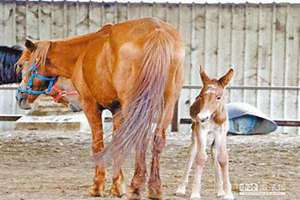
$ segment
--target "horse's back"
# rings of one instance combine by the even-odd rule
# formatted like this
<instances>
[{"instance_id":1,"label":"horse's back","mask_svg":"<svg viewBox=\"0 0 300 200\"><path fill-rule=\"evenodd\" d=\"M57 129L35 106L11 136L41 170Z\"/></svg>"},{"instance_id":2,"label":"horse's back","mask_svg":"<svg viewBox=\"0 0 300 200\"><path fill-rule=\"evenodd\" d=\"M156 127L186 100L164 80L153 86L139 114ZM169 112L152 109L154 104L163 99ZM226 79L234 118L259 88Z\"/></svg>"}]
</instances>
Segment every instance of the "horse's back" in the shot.
<instances>
[{"instance_id":1,"label":"horse's back","mask_svg":"<svg viewBox=\"0 0 300 200\"><path fill-rule=\"evenodd\" d=\"M174 40L180 40L180 36L178 32L175 27L172 26L172 25L161 20L156 18L140 18L142 19L131 20L113 25L111 30L111 34L112 40L116 44L121 45L125 42L131 41L132 43L133 41L138 44L143 45L144 42L148 35L150 35L153 31L158 30L164 31L170 35Z\"/></svg>"}]
</instances>

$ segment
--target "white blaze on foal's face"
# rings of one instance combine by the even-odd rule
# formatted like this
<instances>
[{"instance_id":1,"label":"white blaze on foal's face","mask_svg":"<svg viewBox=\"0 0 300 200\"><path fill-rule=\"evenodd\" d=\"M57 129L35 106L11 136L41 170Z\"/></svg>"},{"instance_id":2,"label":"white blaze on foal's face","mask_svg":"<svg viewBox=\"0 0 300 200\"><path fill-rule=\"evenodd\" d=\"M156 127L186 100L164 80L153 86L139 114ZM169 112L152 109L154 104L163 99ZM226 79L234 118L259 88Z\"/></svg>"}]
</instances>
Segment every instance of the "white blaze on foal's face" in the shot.
<instances>
[{"instance_id":1,"label":"white blaze on foal's face","mask_svg":"<svg viewBox=\"0 0 300 200\"><path fill-rule=\"evenodd\" d=\"M224 95L223 95L225 87L227 86L231 79L233 75L233 69L230 69L224 76L219 79L210 79L207 75L202 67L200 69L200 73L201 79L203 83L203 86L200 92L200 94L192 106L190 111L192 118L198 117L203 124L213 117L213 115L223 102L224 98Z\"/></svg>"},{"instance_id":2,"label":"white blaze on foal's face","mask_svg":"<svg viewBox=\"0 0 300 200\"><path fill-rule=\"evenodd\" d=\"M204 123L208 121L212 116L214 112L218 109L222 102L223 98L223 92L224 88L219 84L218 80L214 79L212 80L205 80L205 82L203 82L203 87L198 98L199 110L198 116L201 122Z\"/></svg>"}]
</instances>

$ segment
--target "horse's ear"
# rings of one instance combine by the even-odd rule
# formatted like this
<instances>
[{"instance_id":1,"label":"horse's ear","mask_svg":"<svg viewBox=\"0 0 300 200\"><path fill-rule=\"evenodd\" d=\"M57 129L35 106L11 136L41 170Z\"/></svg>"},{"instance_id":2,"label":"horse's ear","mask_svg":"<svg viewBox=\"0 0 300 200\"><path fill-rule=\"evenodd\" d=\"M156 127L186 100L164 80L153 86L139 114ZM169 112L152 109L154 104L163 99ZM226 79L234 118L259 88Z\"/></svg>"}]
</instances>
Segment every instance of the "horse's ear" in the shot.
<instances>
[{"instance_id":1,"label":"horse's ear","mask_svg":"<svg viewBox=\"0 0 300 200\"><path fill-rule=\"evenodd\" d=\"M200 65L200 76L203 83L204 84L208 82L210 80L205 71L203 67L203 66Z\"/></svg>"},{"instance_id":2,"label":"horse's ear","mask_svg":"<svg viewBox=\"0 0 300 200\"><path fill-rule=\"evenodd\" d=\"M25 46L28 50L29 48L29 51L33 52L37 47L37 46L34 42L29 39L26 39L25 44Z\"/></svg>"},{"instance_id":3,"label":"horse's ear","mask_svg":"<svg viewBox=\"0 0 300 200\"><path fill-rule=\"evenodd\" d=\"M219 82L222 86L224 88L229 84L234 74L234 69L232 68L231 67L225 75L224 75L218 80Z\"/></svg>"}]
</instances>

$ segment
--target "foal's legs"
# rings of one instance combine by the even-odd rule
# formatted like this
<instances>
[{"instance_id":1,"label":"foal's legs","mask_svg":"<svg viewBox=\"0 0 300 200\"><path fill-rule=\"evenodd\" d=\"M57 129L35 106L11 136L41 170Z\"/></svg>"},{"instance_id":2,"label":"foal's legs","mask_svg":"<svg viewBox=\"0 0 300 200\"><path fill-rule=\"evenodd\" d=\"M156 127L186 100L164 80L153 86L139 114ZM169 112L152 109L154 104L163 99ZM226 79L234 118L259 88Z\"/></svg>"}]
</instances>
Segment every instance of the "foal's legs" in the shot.
<instances>
[{"instance_id":1,"label":"foal's legs","mask_svg":"<svg viewBox=\"0 0 300 200\"><path fill-rule=\"evenodd\" d=\"M220 164L219 163L217 154L216 152L214 156L215 172L215 185L218 198L219 197L224 196L223 183L222 173Z\"/></svg>"},{"instance_id":2,"label":"foal's legs","mask_svg":"<svg viewBox=\"0 0 300 200\"><path fill-rule=\"evenodd\" d=\"M180 195L184 195L186 190L186 186L188 185L189 177L189 175L197 153L197 144L195 140L195 133L193 129L192 138L192 142L190 152L190 158L187 164L187 169L183 178L180 185L179 186L176 192L176 194Z\"/></svg>"},{"instance_id":3,"label":"foal's legs","mask_svg":"<svg viewBox=\"0 0 300 200\"><path fill-rule=\"evenodd\" d=\"M196 160L196 165L195 176L193 185L192 190L191 199L200 199L201 197L201 181L204 165L207 159L207 155L206 150L207 141L208 127L203 126L198 123L196 125L196 130L198 134L196 134L197 151Z\"/></svg>"},{"instance_id":4,"label":"foal's legs","mask_svg":"<svg viewBox=\"0 0 300 200\"><path fill-rule=\"evenodd\" d=\"M124 178L123 173L121 169L116 169L114 166L114 160L113 163L113 182L112 186L110 190L110 192L113 196L120 197L124 194L126 193ZM120 113L113 115L113 127L114 131L120 127L121 123L121 117ZM116 137L115 133L114 135L113 133L113 137Z\"/></svg>"},{"instance_id":5,"label":"foal's legs","mask_svg":"<svg viewBox=\"0 0 300 200\"><path fill-rule=\"evenodd\" d=\"M224 194L224 199L234 199L232 192L231 183L230 184L229 174L229 170L228 153L226 145L227 130L226 125L225 123L224 125L222 125L219 132L215 132L215 138L216 152L215 156L216 172L216 176L217 192L218 196L223 196Z\"/></svg>"}]
</instances>

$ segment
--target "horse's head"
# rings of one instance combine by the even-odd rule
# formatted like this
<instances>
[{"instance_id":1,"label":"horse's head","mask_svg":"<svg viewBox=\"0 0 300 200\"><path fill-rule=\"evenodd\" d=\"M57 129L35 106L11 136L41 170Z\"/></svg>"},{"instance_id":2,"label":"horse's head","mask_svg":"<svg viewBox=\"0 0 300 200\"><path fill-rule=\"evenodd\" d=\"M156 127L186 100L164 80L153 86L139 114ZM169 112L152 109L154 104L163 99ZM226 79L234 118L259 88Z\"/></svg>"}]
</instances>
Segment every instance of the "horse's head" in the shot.
<instances>
[{"instance_id":1,"label":"horse's head","mask_svg":"<svg viewBox=\"0 0 300 200\"><path fill-rule=\"evenodd\" d=\"M72 97L67 96L65 92L65 88L69 91L75 91L74 87L70 81L66 79L59 78L53 74L51 70L53 67L47 54L49 49L51 45L51 41L45 41L33 42L30 40L26 40L25 44L25 48L21 56L16 64L17 66L17 71L22 72L22 80L18 89L16 97L17 101L19 105L22 109L30 109L30 105L40 94L44 94L52 96L57 102L62 103L70 107L74 111L80 111L79 94L72 94ZM54 85L57 91L53 91L53 87ZM61 95L58 99L57 95Z\"/></svg>"},{"instance_id":2,"label":"horse's head","mask_svg":"<svg viewBox=\"0 0 300 200\"><path fill-rule=\"evenodd\" d=\"M45 66L46 62L47 52L50 47L50 42L33 42L30 40L26 40L25 45L26 49L23 52L20 58L16 64L19 72L22 72L22 80L18 89L16 97L17 101L19 105L22 109L30 109L30 104L41 94L49 94L51 91L52 86L53 86L57 79L57 77L47 75L46 67Z\"/></svg>"},{"instance_id":3,"label":"horse's head","mask_svg":"<svg viewBox=\"0 0 300 200\"><path fill-rule=\"evenodd\" d=\"M200 65L200 76L203 83L203 86L198 97L197 96L196 100L191 107L190 112L192 118L195 119L198 117L201 122L204 123L214 116L214 114L220 107L224 102L224 91L226 87L229 83L233 76L234 72L232 68L228 71L225 75L218 79L213 79L209 78L204 69Z\"/></svg>"}]
</instances>

